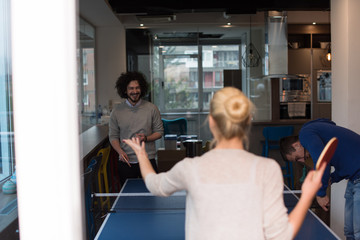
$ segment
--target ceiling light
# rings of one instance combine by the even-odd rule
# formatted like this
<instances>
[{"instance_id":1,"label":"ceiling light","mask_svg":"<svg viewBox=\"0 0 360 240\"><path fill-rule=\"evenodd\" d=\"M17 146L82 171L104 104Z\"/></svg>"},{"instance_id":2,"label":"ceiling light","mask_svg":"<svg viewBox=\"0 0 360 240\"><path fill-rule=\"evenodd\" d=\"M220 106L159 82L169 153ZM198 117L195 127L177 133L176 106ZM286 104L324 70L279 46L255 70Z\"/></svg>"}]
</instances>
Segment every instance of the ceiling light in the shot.
<instances>
[{"instance_id":1,"label":"ceiling light","mask_svg":"<svg viewBox=\"0 0 360 240\"><path fill-rule=\"evenodd\" d=\"M332 58L331 49L331 42L320 42L320 45L323 50L324 48L324 54L322 58L326 61L329 62L331 62Z\"/></svg>"},{"instance_id":2,"label":"ceiling light","mask_svg":"<svg viewBox=\"0 0 360 240\"><path fill-rule=\"evenodd\" d=\"M328 47L328 51L325 57L326 57L326 60L330 62L332 59L331 50L331 46L329 42Z\"/></svg>"},{"instance_id":3,"label":"ceiling light","mask_svg":"<svg viewBox=\"0 0 360 240\"><path fill-rule=\"evenodd\" d=\"M251 25L251 15L250 17L250 44L247 45L244 53L242 56L242 60L245 67L258 67L260 63L261 58L259 53L252 42Z\"/></svg>"},{"instance_id":4,"label":"ceiling light","mask_svg":"<svg viewBox=\"0 0 360 240\"><path fill-rule=\"evenodd\" d=\"M316 22L311 23L314 25L316 25Z\"/></svg>"},{"instance_id":5,"label":"ceiling light","mask_svg":"<svg viewBox=\"0 0 360 240\"><path fill-rule=\"evenodd\" d=\"M328 62L329 61L330 63L331 59L331 52L329 52L326 54L326 58Z\"/></svg>"},{"instance_id":6,"label":"ceiling light","mask_svg":"<svg viewBox=\"0 0 360 240\"><path fill-rule=\"evenodd\" d=\"M176 20L176 15L146 15L144 16L136 16L136 17L139 22L152 23L167 23L172 22Z\"/></svg>"}]
</instances>

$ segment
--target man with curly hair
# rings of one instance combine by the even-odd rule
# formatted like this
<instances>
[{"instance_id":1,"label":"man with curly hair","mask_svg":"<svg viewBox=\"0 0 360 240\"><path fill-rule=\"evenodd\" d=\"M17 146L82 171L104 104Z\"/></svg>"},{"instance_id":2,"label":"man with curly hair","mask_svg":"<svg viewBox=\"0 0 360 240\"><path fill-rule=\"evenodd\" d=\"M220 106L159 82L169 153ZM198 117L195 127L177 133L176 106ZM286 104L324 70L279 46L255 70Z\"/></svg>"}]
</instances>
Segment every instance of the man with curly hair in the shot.
<instances>
[{"instance_id":1,"label":"man with curly hair","mask_svg":"<svg viewBox=\"0 0 360 240\"><path fill-rule=\"evenodd\" d=\"M146 94L148 90L148 85L143 74L139 72L128 72L126 73L122 73L118 79L115 87L120 97L125 99L125 101L115 106L110 115L109 130L109 140L113 148L119 155L120 164L119 171L121 184L123 184L127 178L136 178L141 177L138 160L133 150L122 141L125 139L130 139L133 137L137 137L141 142L145 142L146 151L151 162L154 168L157 169L155 160L156 152L155 141L163 136L163 125L158 108L150 102L142 99Z\"/></svg>"}]
</instances>

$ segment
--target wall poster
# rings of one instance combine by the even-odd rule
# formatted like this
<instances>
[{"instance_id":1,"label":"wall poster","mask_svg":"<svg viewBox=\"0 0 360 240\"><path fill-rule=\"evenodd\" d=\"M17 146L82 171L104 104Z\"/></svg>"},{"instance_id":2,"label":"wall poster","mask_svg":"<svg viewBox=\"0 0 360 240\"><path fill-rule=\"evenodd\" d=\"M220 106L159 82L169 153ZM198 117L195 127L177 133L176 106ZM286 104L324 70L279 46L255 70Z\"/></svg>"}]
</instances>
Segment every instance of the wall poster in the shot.
<instances>
[{"instance_id":1,"label":"wall poster","mask_svg":"<svg viewBox=\"0 0 360 240\"><path fill-rule=\"evenodd\" d=\"M317 90L318 102L331 102L331 96L332 92L331 83L331 70L318 70L317 73Z\"/></svg>"}]
</instances>

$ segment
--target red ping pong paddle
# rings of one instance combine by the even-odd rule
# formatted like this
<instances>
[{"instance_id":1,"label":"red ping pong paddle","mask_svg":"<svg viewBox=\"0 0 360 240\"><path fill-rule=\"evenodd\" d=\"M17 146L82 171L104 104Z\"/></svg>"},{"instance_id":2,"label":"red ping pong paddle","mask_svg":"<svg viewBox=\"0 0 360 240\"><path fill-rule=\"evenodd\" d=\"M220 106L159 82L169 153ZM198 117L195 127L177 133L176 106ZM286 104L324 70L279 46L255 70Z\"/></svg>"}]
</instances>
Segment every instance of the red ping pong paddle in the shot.
<instances>
[{"instance_id":1,"label":"red ping pong paddle","mask_svg":"<svg viewBox=\"0 0 360 240\"><path fill-rule=\"evenodd\" d=\"M320 170L319 169L322 164L328 164L332 158L332 156L333 156L338 144L338 139L335 137L333 137L326 145L320 155L317 162L316 166L316 170Z\"/></svg>"}]
</instances>

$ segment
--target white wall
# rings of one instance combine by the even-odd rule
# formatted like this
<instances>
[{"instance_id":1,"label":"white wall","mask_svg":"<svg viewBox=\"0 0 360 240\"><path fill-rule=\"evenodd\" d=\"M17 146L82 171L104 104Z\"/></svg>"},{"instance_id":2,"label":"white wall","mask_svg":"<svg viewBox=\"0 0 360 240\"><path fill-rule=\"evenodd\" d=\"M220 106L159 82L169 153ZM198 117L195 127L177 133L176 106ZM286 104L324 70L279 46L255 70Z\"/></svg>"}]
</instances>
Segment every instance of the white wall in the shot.
<instances>
[{"instance_id":1,"label":"white wall","mask_svg":"<svg viewBox=\"0 0 360 240\"><path fill-rule=\"evenodd\" d=\"M126 43L125 28L114 14L105 1L101 0L79 0L79 10L80 16L93 25L96 29L96 57L95 61L96 67L96 91L97 103L103 106L109 105L109 100L119 99L115 89L115 82L121 73L126 71Z\"/></svg>"},{"instance_id":2,"label":"white wall","mask_svg":"<svg viewBox=\"0 0 360 240\"><path fill-rule=\"evenodd\" d=\"M121 73L126 71L126 50L125 29L121 26L116 27L100 27L96 28L96 57L95 61L96 67L96 81L97 101L99 105L105 106L109 106L109 100L120 99L116 91L115 87L115 83L117 79Z\"/></svg>"},{"instance_id":3,"label":"white wall","mask_svg":"<svg viewBox=\"0 0 360 240\"><path fill-rule=\"evenodd\" d=\"M333 84L332 101L332 118L337 124L348 128L360 134L360 122L358 121L360 117L360 93L359 95L360 85L358 67L358 57L360 54L360 32L355 30L360 28L360 17L357 10L360 9L360 1L352 0L331 0L331 22L332 44L332 52L333 56L332 65L332 80ZM343 234L344 218L344 194L346 186L346 181L342 181L341 183L333 184L331 190L331 228L340 236L345 239Z\"/></svg>"}]
</instances>

